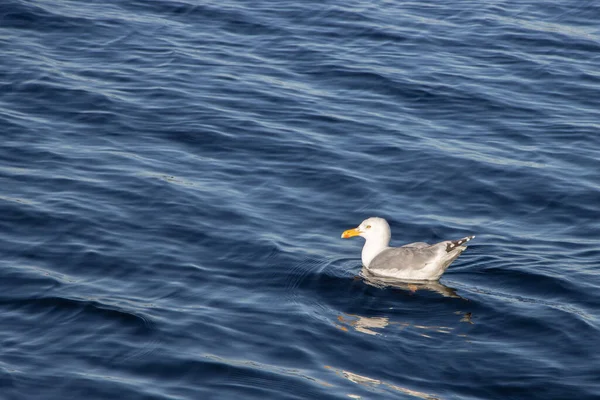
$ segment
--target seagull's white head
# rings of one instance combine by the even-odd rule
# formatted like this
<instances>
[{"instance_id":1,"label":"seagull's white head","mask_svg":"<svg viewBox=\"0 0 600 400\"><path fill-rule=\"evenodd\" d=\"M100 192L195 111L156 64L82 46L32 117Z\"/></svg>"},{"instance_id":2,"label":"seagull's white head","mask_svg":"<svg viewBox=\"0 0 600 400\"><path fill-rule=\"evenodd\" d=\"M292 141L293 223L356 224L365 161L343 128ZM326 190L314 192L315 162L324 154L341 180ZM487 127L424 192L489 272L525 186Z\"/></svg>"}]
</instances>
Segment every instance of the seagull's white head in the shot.
<instances>
[{"instance_id":1,"label":"seagull's white head","mask_svg":"<svg viewBox=\"0 0 600 400\"><path fill-rule=\"evenodd\" d=\"M385 219L376 217L372 217L363 221L358 227L344 231L341 236L343 238L349 238L355 236L360 236L366 239L361 258L364 266L368 267L375 256L388 247L391 237L391 233L389 225Z\"/></svg>"},{"instance_id":2,"label":"seagull's white head","mask_svg":"<svg viewBox=\"0 0 600 400\"><path fill-rule=\"evenodd\" d=\"M377 217L372 217L365 220L356 228L347 230L342 233L342 238L349 238L355 236L360 236L364 238L368 241L372 238L378 242L385 242L385 247L389 242L391 235L391 233L389 225L385 219Z\"/></svg>"}]
</instances>

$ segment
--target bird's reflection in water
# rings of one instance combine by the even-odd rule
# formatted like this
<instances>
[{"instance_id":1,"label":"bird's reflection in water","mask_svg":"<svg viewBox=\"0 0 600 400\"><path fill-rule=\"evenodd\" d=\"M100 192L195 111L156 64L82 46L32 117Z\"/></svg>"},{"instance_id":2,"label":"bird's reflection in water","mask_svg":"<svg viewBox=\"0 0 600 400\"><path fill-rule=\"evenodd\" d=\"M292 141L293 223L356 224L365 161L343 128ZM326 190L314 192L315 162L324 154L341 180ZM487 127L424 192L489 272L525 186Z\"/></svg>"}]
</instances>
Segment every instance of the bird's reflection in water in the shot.
<instances>
[{"instance_id":1,"label":"bird's reflection in water","mask_svg":"<svg viewBox=\"0 0 600 400\"><path fill-rule=\"evenodd\" d=\"M456 334L459 336L467 336L458 330L458 326L454 327L450 326L434 325L424 325L412 322L400 321L390 321L388 317L370 317L353 314L342 314L337 317L337 323L335 325L337 328L346 332L350 330L349 328L353 329L358 332L374 336L382 334L382 330L387 327L395 326L401 330L408 330L414 332L423 337L431 338L438 334ZM471 317L471 313L466 313L458 311L454 313L462 317L459 322L473 324Z\"/></svg>"},{"instance_id":2,"label":"bird's reflection in water","mask_svg":"<svg viewBox=\"0 0 600 400\"><path fill-rule=\"evenodd\" d=\"M444 285L437 281L403 281L391 278L381 277L373 275L364 267L359 275L366 284L380 288L384 288L389 287L404 290L413 293L417 292L419 290L429 290L440 294L445 297L465 299L457 294L456 290Z\"/></svg>"},{"instance_id":3,"label":"bird's reflection in water","mask_svg":"<svg viewBox=\"0 0 600 400\"><path fill-rule=\"evenodd\" d=\"M350 381L373 390L374 389L389 389L418 398L428 400L439 400L439 398L427 393L417 391L406 388L380 380L356 374L349 371L333 368L329 366L324 367L333 370L340 376L344 377ZM348 394L348 397L356 399L360 399L363 397L352 394Z\"/></svg>"},{"instance_id":4,"label":"bird's reflection in water","mask_svg":"<svg viewBox=\"0 0 600 400\"><path fill-rule=\"evenodd\" d=\"M463 316L460 321L461 322L469 323L470 324L474 324L474 322L472 320L472 314L471 312L463 313L461 311L457 311L456 314L461 315Z\"/></svg>"},{"instance_id":5,"label":"bird's reflection in water","mask_svg":"<svg viewBox=\"0 0 600 400\"><path fill-rule=\"evenodd\" d=\"M336 326L339 329L347 332L352 329L358 332L374 336L382 334L384 328L391 326L396 326L403 330L408 328L417 332L421 336L429 338L436 334L449 334L454 333L462 337L467 335L456 330L458 327L415 324L414 322L398 321L392 321L386 316L378 316L372 317L345 313L338 316ZM446 286L436 281L422 281L408 282L374 276L363 268L358 279L362 279L366 284L380 288L391 288L404 290L414 293L420 290L427 290L440 294L445 297L455 298L467 300L457 294L455 289ZM459 322L463 323L474 324L471 312L459 311L453 312L460 317Z\"/></svg>"},{"instance_id":6,"label":"bird's reflection in water","mask_svg":"<svg viewBox=\"0 0 600 400\"><path fill-rule=\"evenodd\" d=\"M373 329L382 329L386 327L389 323L389 319L386 317L368 317L351 314L338 315L338 321L343 324L345 324L341 326L337 325L341 329L347 331L347 328L344 325L349 325L359 332L371 335L376 335L381 334Z\"/></svg>"}]
</instances>

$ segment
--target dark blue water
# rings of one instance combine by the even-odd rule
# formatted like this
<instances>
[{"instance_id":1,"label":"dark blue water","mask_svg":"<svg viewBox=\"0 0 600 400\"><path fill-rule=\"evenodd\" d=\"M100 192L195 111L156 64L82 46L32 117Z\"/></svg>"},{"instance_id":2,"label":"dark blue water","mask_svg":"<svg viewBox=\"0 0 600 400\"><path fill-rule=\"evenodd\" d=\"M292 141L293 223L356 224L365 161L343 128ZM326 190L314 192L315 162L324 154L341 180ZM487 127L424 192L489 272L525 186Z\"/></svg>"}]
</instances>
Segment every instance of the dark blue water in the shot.
<instances>
[{"instance_id":1,"label":"dark blue water","mask_svg":"<svg viewBox=\"0 0 600 400\"><path fill-rule=\"evenodd\" d=\"M267 1L148 1L3 0L0 4L0 399L532 399L591 399L600 397L600 8L596 2L525 2ZM373 285L359 277L361 239L342 241L339 234L369 216L384 216L391 224L394 243L456 239L472 233L478 236L438 283L429 287Z\"/></svg>"}]
</instances>

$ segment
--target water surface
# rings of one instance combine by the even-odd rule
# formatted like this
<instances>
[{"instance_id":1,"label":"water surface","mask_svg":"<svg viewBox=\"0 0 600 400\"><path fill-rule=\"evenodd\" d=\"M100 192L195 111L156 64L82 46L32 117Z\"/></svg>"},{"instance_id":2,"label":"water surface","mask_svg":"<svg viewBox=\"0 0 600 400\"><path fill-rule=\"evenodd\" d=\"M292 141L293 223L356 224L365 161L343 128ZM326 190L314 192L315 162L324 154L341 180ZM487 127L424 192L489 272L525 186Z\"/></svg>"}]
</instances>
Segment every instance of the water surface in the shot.
<instances>
[{"instance_id":1,"label":"water surface","mask_svg":"<svg viewBox=\"0 0 600 400\"><path fill-rule=\"evenodd\" d=\"M434 2L304 1L108 1L6 0L0 6L0 229L0 397L4 399L375 399L591 399L600 397L599 309L600 209L600 6L587 2L511 2L440 4ZM375 285L361 277L360 240L342 241L339 234L369 216L382 216L391 223L394 244L455 239L474 233L478 236L436 285Z\"/></svg>"}]
</instances>

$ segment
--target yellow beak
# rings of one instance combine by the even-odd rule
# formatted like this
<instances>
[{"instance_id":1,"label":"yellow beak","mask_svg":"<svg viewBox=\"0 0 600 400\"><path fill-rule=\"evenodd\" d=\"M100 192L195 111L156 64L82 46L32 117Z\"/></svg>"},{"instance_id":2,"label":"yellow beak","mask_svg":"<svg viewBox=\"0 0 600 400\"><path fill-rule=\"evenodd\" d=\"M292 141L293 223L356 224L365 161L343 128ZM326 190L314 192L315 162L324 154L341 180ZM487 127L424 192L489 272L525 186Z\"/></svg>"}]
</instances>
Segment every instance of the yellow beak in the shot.
<instances>
[{"instance_id":1,"label":"yellow beak","mask_svg":"<svg viewBox=\"0 0 600 400\"><path fill-rule=\"evenodd\" d=\"M360 232L358 228L354 228L345 231L342 233L341 238L347 239L348 238L360 235L361 232Z\"/></svg>"}]
</instances>

